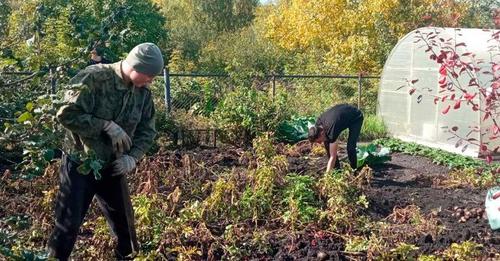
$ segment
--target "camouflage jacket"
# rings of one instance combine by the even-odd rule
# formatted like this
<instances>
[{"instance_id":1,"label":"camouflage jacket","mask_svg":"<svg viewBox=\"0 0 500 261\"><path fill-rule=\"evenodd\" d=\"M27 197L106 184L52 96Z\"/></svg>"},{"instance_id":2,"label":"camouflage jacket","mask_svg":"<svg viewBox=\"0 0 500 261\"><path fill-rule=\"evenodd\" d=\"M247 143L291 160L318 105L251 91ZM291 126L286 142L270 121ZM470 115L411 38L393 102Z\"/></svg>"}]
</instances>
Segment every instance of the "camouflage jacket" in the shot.
<instances>
[{"instance_id":1,"label":"camouflage jacket","mask_svg":"<svg viewBox=\"0 0 500 261\"><path fill-rule=\"evenodd\" d=\"M121 62L110 64L100 64L87 67L70 80L69 89L65 95L64 104L57 113L57 119L68 131L64 148L67 153L87 152L93 149L98 159L105 161L107 165L116 158L113 152L110 137L102 130L106 121L113 121L123 128L132 140L132 145L128 154L139 160L151 145L156 134L154 116L154 108L151 91L147 87L137 88L124 82L121 70Z\"/></svg>"}]
</instances>

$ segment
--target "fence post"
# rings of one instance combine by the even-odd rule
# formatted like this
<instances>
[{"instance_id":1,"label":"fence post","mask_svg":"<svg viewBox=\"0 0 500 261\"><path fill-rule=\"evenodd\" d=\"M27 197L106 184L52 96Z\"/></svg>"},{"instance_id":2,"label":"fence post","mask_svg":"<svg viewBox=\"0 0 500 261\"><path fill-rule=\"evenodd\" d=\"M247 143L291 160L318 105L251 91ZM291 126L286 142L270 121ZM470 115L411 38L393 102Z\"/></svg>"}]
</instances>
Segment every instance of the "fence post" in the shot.
<instances>
[{"instance_id":1,"label":"fence post","mask_svg":"<svg viewBox=\"0 0 500 261\"><path fill-rule=\"evenodd\" d=\"M49 71L51 84L51 91L50 89L51 94L55 94L56 92L56 83L57 79L56 78L56 74L54 73L54 69L52 66Z\"/></svg>"},{"instance_id":2,"label":"fence post","mask_svg":"<svg viewBox=\"0 0 500 261\"><path fill-rule=\"evenodd\" d=\"M214 140L213 145L214 143L214 148L218 147L217 146L217 129L214 129L214 133L213 131L214 137L213 135Z\"/></svg>"},{"instance_id":3,"label":"fence post","mask_svg":"<svg viewBox=\"0 0 500 261\"><path fill-rule=\"evenodd\" d=\"M361 109L361 105L362 89L362 77L360 72L358 75L358 109Z\"/></svg>"},{"instance_id":4,"label":"fence post","mask_svg":"<svg viewBox=\"0 0 500 261\"><path fill-rule=\"evenodd\" d=\"M171 92L170 83L169 69L167 66L165 69L164 67L164 72L165 90L165 105L167 110L167 114L171 112L171 95L170 90Z\"/></svg>"},{"instance_id":5,"label":"fence post","mask_svg":"<svg viewBox=\"0 0 500 261\"><path fill-rule=\"evenodd\" d=\"M276 86L275 81L276 77L273 71L272 76L272 95L273 99L274 99L276 92Z\"/></svg>"}]
</instances>

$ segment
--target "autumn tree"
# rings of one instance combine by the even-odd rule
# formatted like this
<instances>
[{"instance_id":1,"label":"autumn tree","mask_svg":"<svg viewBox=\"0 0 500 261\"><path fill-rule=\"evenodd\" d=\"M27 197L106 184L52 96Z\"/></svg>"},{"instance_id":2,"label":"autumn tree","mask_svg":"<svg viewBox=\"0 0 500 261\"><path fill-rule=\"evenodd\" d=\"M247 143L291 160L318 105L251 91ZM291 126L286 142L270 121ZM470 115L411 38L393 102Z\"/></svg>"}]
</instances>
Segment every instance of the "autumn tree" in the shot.
<instances>
[{"instance_id":1,"label":"autumn tree","mask_svg":"<svg viewBox=\"0 0 500 261\"><path fill-rule=\"evenodd\" d=\"M323 53L321 62L329 70L352 73L365 72L376 73L380 71L388 54L399 38L416 28L429 25L450 27L480 25L478 13L485 10L478 8L473 8L472 1L436 0L383 0L361 1L325 0L288 0L279 2L273 14L269 16L267 36L284 48L300 53L319 52Z\"/></svg>"},{"instance_id":2,"label":"autumn tree","mask_svg":"<svg viewBox=\"0 0 500 261\"><path fill-rule=\"evenodd\" d=\"M11 49L17 61L16 66L35 69L62 64L77 58L83 58L95 43L101 41L107 48L107 56L113 60L119 59L134 46L139 43L148 41L157 43L161 46L166 46L168 39L168 34L164 27L165 19L159 12L157 7L150 1L133 1L129 0L121 1L114 0L110 1L95 0L87 1L39 0L22 2L13 10L8 19L8 29L2 43L4 48Z\"/></svg>"}]
</instances>

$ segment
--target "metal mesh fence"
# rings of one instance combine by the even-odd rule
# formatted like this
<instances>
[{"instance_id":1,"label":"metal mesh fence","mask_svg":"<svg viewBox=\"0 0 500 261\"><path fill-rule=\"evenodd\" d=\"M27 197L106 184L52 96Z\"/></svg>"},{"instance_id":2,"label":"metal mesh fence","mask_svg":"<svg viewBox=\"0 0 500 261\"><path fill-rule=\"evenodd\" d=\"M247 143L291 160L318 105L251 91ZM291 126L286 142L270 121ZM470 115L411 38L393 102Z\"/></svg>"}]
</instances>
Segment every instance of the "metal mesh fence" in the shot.
<instances>
[{"instance_id":1,"label":"metal mesh fence","mask_svg":"<svg viewBox=\"0 0 500 261\"><path fill-rule=\"evenodd\" d=\"M157 109L160 113L160 129L170 132L174 139L183 144L193 144L212 146L217 143L217 119L213 118L214 113L226 96L242 86L249 86L272 98L280 95L286 97L286 107L293 115L304 116L316 116L334 104L347 103L358 106L366 114L374 114L377 106L377 88L379 81L378 77L366 77L339 75L268 75L260 78L234 79L227 75L209 74L172 74L165 70L162 77L157 77L152 87L157 102ZM29 72L3 73L1 78L4 94L9 88L9 82L17 88L16 79L27 77L41 83L38 90L30 90L34 93L53 93L60 87L56 79L57 75L51 72L41 76L37 73ZM7 117L8 110L4 108L6 115L0 114L0 118ZM12 92L11 99L15 96L16 92ZM33 75L32 79L29 75Z\"/></svg>"},{"instance_id":2,"label":"metal mesh fence","mask_svg":"<svg viewBox=\"0 0 500 261\"><path fill-rule=\"evenodd\" d=\"M296 75L268 76L261 78L248 79L249 82L242 82L231 78L226 75L174 74L168 74L167 70L162 80L157 80L157 96L166 98L157 110L166 110L169 118L184 126L178 126L175 139L184 144L188 145L193 142L202 145L213 146L217 141L216 129L218 124L216 117L213 117L215 111L227 95L242 86L252 86L247 88L253 88L271 97L282 95L286 97L287 107L294 115L303 116L316 116L328 108L339 103L348 103L360 107L365 114L374 114L377 106L377 95L378 77L340 76L324 76Z\"/></svg>"},{"instance_id":3,"label":"metal mesh fence","mask_svg":"<svg viewBox=\"0 0 500 261\"><path fill-rule=\"evenodd\" d=\"M376 107L376 87L378 83L378 79L372 79L342 78L320 78L309 77L305 78L277 78L269 83L269 89L274 83L275 92L286 92L288 101L290 106L297 115L306 116L316 116L335 104L344 103L351 104L358 107L367 114L371 114L375 113Z\"/></svg>"},{"instance_id":4,"label":"metal mesh fence","mask_svg":"<svg viewBox=\"0 0 500 261\"><path fill-rule=\"evenodd\" d=\"M225 93L227 93L231 91L233 87L227 78L211 78L207 77L191 78L181 78L177 77L171 79L171 110L176 111L182 110L184 111L188 111L197 115L208 116L214 111L217 105L223 98Z\"/></svg>"},{"instance_id":5,"label":"metal mesh fence","mask_svg":"<svg viewBox=\"0 0 500 261\"><path fill-rule=\"evenodd\" d=\"M295 108L297 115L316 115L330 106L339 103L350 103L358 106L366 113L375 113L377 93L378 77L366 77L337 75L268 75L262 78L248 80L252 81L239 85L251 86L262 91L268 91L269 95L274 95L278 92L287 92L291 107ZM177 111L189 112L196 115L209 116L215 109L225 95L235 89L238 83L226 75L218 74L172 74L165 70L163 77L157 77L153 85L159 94L163 95L165 106L169 113ZM41 78L46 78L46 83L41 85L45 89L40 91L54 94L57 88L56 77L52 77L52 71L42 77L34 72L2 72L0 76L3 89L8 90L10 83L14 83L16 87L15 78L25 77L31 74L35 76L32 80L40 81Z\"/></svg>"},{"instance_id":6,"label":"metal mesh fence","mask_svg":"<svg viewBox=\"0 0 500 261\"><path fill-rule=\"evenodd\" d=\"M375 114L377 99L377 86L379 81L377 77L363 78L356 76L301 76L287 75L285 76L270 76L263 80L254 80L250 85L260 91L265 91L271 96L281 92L286 92L291 108L299 115L317 115L329 107L339 103L348 103L357 106L367 114ZM196 75L185 75L181 76L170 76L169 82L170 88L170 112L174 114L179 111L189 112L195 114L209 117L226 94L235 89L237 85L224 75L200 77Z\"/></svg>"}]
</instances>

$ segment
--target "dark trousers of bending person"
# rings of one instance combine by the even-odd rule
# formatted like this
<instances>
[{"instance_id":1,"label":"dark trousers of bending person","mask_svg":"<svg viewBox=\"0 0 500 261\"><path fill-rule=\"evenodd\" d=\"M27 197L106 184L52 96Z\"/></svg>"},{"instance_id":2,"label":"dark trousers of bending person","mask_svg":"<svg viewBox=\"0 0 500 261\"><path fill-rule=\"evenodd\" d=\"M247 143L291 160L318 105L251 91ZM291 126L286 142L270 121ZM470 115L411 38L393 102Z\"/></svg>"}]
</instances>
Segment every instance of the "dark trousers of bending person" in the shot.
<instances>
[{"instance_id":1,"label":"dark trousers of bending person","mask_svg":"<svg viewBox=\"0 0 500 261\"><path fill-rule=\"evenodd\" d=\"M362 112L355 107L347 104L340 104L330 108L319 116L314 126L309 129L308 137L311 142L319 143L323 143L329 159L327 166L327 171L340 168L340 163L338 157L338 144L337 139L342 132L347 129L349 130L347 145L347 152L350 165L353 169L357 169L357 156L356 145L360 135L364 118Z\"/></svg>"}]
</instances>

